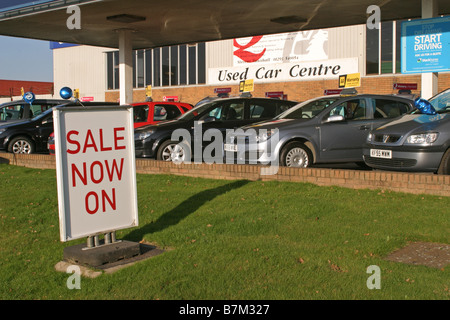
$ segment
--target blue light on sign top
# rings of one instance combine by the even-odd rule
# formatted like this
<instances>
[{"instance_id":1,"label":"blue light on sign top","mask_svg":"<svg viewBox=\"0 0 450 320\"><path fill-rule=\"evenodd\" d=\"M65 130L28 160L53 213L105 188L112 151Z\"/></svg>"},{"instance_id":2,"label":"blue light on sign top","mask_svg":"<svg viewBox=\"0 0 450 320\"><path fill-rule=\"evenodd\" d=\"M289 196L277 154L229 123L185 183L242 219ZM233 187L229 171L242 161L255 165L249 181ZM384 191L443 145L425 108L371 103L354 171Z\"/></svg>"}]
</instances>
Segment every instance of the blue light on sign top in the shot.
<instances>
[{"instance_id":1,"label":"blue light on sign top","mask_svg":"<svg viewBox=\"0 0 450 320\"><path fill-rule=\"evenodd\" d=\"M402 73L416 73L435 72L450 71L450 17L438 17L440 18L424 19L402 22L402 35L401 39L402 47L401 61L402 69Z\"/></svg>"}]
</instances>

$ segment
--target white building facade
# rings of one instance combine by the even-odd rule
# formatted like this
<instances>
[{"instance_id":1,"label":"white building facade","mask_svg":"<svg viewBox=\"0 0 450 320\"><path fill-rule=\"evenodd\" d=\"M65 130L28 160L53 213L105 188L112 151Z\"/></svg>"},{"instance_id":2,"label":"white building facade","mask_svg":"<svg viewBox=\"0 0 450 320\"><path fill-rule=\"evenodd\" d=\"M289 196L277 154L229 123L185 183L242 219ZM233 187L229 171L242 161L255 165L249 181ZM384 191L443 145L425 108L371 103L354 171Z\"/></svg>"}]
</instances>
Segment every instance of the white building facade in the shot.
<instances>
[{"instance_id":1,"label":"white building facade","mask_svg":"<svg viewBox=\"0 0 450 320\"><path fill-rule=\"evenodd\" d=\"M215 96L218 88L226 88L232 94L239 94L239 81L252 78L254 82L253 96L265 96L269 93L282 92L286 99L301 101L325 94L327 90L337 90L339 75L359 73L362 79L358 92L390 94L398 92L396 84L407 84L413 93L420 94L421 87L420 74L402 75L400 63L401 51L401 21L381 22L377 29L368 29L366 25L361 25L259 36L202 43L136 50L133 53L133 102L144 101L150 94L154 101L170 98L194 104L207 96ZM118 50L114 49L85 46L70 46L54 49L54 87L57 95L60 87L68 86L79 90L81 99L99 101L119 101ZM450 76L448 72L439 73L439 89L450 87Z\"/></svg>"}]
</instances>

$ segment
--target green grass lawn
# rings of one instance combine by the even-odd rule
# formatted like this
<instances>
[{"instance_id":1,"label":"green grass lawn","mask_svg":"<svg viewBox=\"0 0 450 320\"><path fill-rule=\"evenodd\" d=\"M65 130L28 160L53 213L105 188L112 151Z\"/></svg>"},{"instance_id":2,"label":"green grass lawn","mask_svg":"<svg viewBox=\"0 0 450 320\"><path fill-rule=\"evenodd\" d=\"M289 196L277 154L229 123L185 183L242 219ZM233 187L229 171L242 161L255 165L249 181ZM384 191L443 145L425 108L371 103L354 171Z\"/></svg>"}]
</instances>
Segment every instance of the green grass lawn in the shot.
<instances>
[{"instance_id":1,"label":"green grass lawn","mask_svg":"<svg viewBox=\"0 0 450 320\"><path fill-rule=\"evenodd\" d=\"M196 178L164 175L137 175L139 226L117 232L117 239L151 243L165 249L163 254L140 262L111 274L103 274L96 278L81 278L81 289L68 289L66 284L69 274L55 271L54 265L61 260L64 247L82 243L84 239L63 243L59 239L59 225L55 170L38 170L2 164L0 168L0 300L17 299L215 299L313 300L330 299L429 299L446 300L450 298L450 267L440 269L386 261L386 255L414 241L449 243L450 219L450 197L405 194L379 190L355 190L336 187L322 187L305 183L212 180ZM365 270L372 265L379 266L381 271L381 289L369 290L366 284L369 275Z\"/></svg>"}]
</instances>

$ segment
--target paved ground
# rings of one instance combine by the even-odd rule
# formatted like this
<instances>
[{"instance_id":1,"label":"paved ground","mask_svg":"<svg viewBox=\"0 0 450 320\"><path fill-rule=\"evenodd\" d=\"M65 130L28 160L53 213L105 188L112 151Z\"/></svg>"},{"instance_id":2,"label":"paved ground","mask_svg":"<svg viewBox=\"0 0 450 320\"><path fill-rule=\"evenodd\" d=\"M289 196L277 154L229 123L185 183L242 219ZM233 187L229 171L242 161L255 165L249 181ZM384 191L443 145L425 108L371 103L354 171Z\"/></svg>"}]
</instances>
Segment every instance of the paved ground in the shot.
<instances>
[{"instance_id":1,"label":"paved ground","mask_svg":"<svg viewBox=\"0 0 450 320\"><path fill-rule=\"evenodd\" d=\"M437 268L441 269L450 264L450 245L446 244L432 243L420 242L412 243L405 247L392 253L386 257L387 260L392 261L415 265L424 265L430 267Z\"/></svg>"}]
</instances>

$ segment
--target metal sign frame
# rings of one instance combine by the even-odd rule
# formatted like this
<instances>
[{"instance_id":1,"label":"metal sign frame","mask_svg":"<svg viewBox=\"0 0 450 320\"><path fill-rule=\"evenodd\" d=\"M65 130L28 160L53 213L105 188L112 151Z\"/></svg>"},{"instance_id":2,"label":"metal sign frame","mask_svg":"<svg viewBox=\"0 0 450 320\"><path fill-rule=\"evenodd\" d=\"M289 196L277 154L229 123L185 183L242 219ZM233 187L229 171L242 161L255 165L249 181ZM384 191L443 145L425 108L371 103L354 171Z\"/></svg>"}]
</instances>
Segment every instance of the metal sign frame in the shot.
<instances>
[{"instance_id":1,"label":"metal sign frame","mask_svg":"<svg viewBox=\"0 0 450 320\"><path fill-rule=\"evenodd\" d=\"M133 227L138 225L138 217L134 139L133 110L131 106L115 106L69 107L53 108L58 198L60 225L60 238L62 242Z\"/></svg>"}]
</instances>

